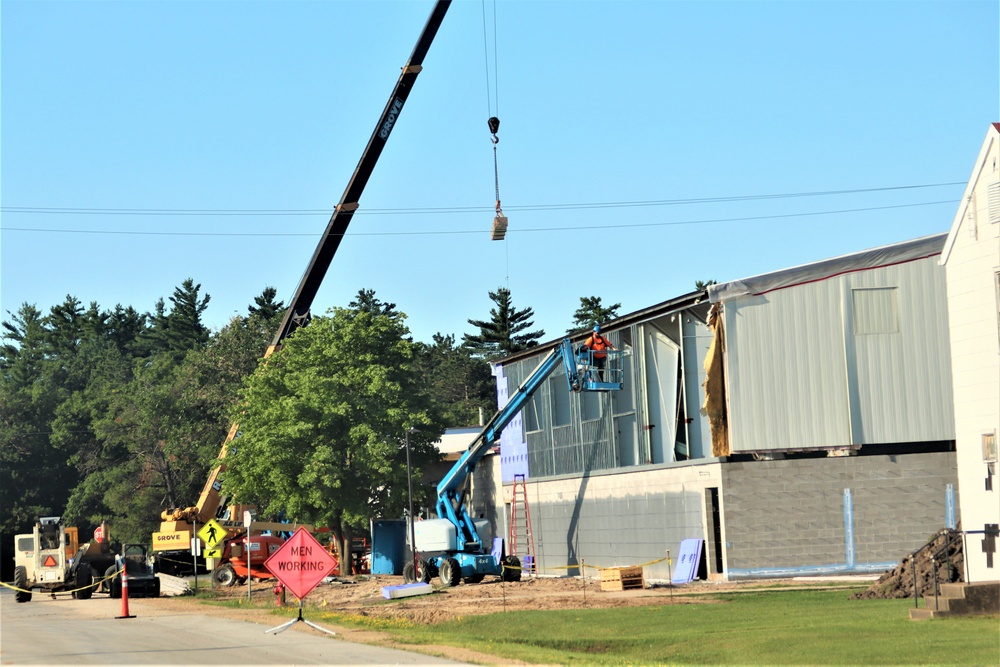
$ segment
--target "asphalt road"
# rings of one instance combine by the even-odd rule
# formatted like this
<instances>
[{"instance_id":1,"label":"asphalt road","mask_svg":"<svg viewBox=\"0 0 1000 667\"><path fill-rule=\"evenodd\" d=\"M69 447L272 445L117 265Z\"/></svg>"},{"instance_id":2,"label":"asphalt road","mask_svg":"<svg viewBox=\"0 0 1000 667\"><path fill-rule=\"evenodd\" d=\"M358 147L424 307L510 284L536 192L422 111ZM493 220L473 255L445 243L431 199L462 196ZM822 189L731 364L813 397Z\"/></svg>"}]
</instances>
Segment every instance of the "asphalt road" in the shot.
<instances>
[{"instance_id":1,"label":"asphalt road","mask_svg":"<svg viewBox=\"0 0 1000 667\"><path fill-rule=\"evenodd\" d=\"M268 626L199 614L163 613L153 607L154 601L130 600L129 611L136 618L120 619L122 602L97 594L90 600L75 600L63 594L54 599L36 591L30 602L17 604L10 589L2 588L0 592L0 665L224 665L228 667L243 665L456 665L461 663L384 647L359 644L321 635L299 623L280 633L264 634Z\"/></svg>"}]
</instances>

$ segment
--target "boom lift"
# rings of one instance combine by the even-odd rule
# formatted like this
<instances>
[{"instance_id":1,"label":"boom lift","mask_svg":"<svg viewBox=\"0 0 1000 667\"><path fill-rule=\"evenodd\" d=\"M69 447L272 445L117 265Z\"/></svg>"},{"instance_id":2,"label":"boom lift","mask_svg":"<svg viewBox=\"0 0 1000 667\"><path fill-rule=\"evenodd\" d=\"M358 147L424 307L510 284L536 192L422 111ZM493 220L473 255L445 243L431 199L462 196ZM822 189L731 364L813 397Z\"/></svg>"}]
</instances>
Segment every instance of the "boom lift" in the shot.
<instances>
[{"instance_id":1,"label":"boom lift","mask_svg":"<svg viewBox=\"0 0 1000 667\"><path fill-rule=\"evenodd\" d=\"M467 583L478 583L487 575L502 575L505 581L520 580L520 563L516 556L495 556L487 546L489 540L489 521L474 520L466 508L465 499L467 487L476 466L498 441L503 430L522 409L552 372L563 366L570 392L604 392L621 390L623 386L622 351L606 350L606 367L597 368L591 351L574 352L570 339L563 339L537 366L508 401L490 420L465 452L438 484L436 509L439 519L418 522L414 529L417 552L421 557L418 563L408 562L402 574L406 583L427 582L437 573L443 586L457 585L462 579Z\"/></svg>"},{"instance_id":2,"label":"boom lift","mask_svg":"<svg viewBox=\"0 0 1000 667\"><path fill-rule=\"evenodd\" d=\"M294 295L278 330L264 357L270 356L295 329L308 323L311 305L352 218L359 205L359 200L422 67L422 63L452 0L438 0L394 88L355 170L333 213ZM195 506L162 511L160 531L153 533L152 544L160 570L168 572L189 562L189 551L194 532L194 521L201 525L214 517L228 529L242 525L239 520L247 506L234 505L226 508L221 492L222 478L225 468L224 462L213 468ZM217 458L224 461L229 445L238 433L239 425L233 424ZM287 526L256 523L250 529L287 529Z\"/></svg>"}]
</instances>

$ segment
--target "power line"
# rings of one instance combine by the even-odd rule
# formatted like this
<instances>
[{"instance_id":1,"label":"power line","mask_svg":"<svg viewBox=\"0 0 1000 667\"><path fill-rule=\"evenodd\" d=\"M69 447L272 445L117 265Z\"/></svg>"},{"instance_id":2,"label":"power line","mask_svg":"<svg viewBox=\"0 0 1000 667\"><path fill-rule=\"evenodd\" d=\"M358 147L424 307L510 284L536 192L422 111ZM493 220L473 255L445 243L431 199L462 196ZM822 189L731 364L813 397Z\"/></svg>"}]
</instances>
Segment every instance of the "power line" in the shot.
<instances>
[{"instance_id":1,"label":"power line","mask_svg":"<svg viewBox=\"0 0 1000 667\"><path fill-rule=\"evenodd\" d=\"M958 182L897 186L873 188L716 197L632 201L513 205L504 208L514 211L536 211L647 207L740 202L900 191L966 185L964 181ZM0 206L0 212L25 214L92 215L171 216L302 216L329 215L330 209L192 209L51 207ZM359 209L355 215L402 215L479 213L493 211L487 206L454 207L421 207L390 209Z\"/></svg>"},{"instance_id":2,"label":"power line","mask_svg":"<svg viewBox=\"0 0 1000 667\"><path fill-rule=\"evenodd\" d=\"M731 222L745 222L865 212L946 204L956 205L957 200L941 200L937 201L860 208L754 216L642 223L629 223L589 225L575 225L560 227L549 227L519 228L516 233L529 232L572 231L593 229L612 230L631 228L711 224ZM196 232L171 232L120 230L87 230L36 228L2 227L2 231L40 232L51 233L156 236L223 237L316 237L317 233L280 233L276 232L258 233ZM379 232L360 232L354 231L344 236L397 236L482 234L482 230L434 230Z\"/></svg>"}]
</instances>

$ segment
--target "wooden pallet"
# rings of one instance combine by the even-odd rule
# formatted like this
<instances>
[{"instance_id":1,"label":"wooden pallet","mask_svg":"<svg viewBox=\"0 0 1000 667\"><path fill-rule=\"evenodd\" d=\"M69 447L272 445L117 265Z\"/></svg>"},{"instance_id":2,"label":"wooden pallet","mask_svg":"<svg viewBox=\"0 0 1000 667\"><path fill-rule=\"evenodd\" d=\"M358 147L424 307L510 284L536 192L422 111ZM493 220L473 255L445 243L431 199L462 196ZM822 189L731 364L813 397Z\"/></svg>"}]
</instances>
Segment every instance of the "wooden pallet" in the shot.
<instances>
[{"instance_id":1,"label":"wooden pallet","mask_svg":"<svg viewBox=\"0 0 1000 667\"><path fill-rule=\"evenodd\" d=\"M609 568L600 570L601 578L601 591L613 591L637 589L644 589L644 584L643 569L640 567L623 567L619 568Z\"/></svg>"}]
</instances>

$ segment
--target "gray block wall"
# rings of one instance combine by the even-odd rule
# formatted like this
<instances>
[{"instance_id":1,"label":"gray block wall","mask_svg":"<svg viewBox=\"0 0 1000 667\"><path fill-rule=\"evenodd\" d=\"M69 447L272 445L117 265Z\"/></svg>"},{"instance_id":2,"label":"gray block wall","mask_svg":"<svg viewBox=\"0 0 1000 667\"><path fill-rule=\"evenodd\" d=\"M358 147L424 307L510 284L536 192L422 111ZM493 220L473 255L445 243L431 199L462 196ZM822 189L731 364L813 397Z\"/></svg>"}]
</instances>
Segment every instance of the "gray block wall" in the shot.
<instances>
[{"instance_id":1,"label":"gray block wall","mask_svg":"<svg viewBox=\"0 0 1000 667\"><path fill-rule=\"evenodd\" d=\"M934 532L946 526L948 484L957 490L957 469L954 451L897 455L863 456L729 463L722 465L722 496L727 578L738 578L850 572L877 572L895 566L904 556L926 542ZM849 491L849 508L845 513L845 489Z\"/></svg>"},{"instance_id":2,"label":"gray block wall","mask_svg":"<svg viewBox=\"0 0 1000 667\"><path fill-rule=\"evenodd\" d=\"M644 565L646 579L667 580L670 572L665 556L668 548L676 561L680 543L687 538L705 538L705 488L719 486L719 463L692 465L674 464L670 467L623 474L609 474L528 482L528 492L539 568L542 574L579 576L581 563L586 562L586 575L596 577L598 568Z\"/></svg>"}]
</instances>

